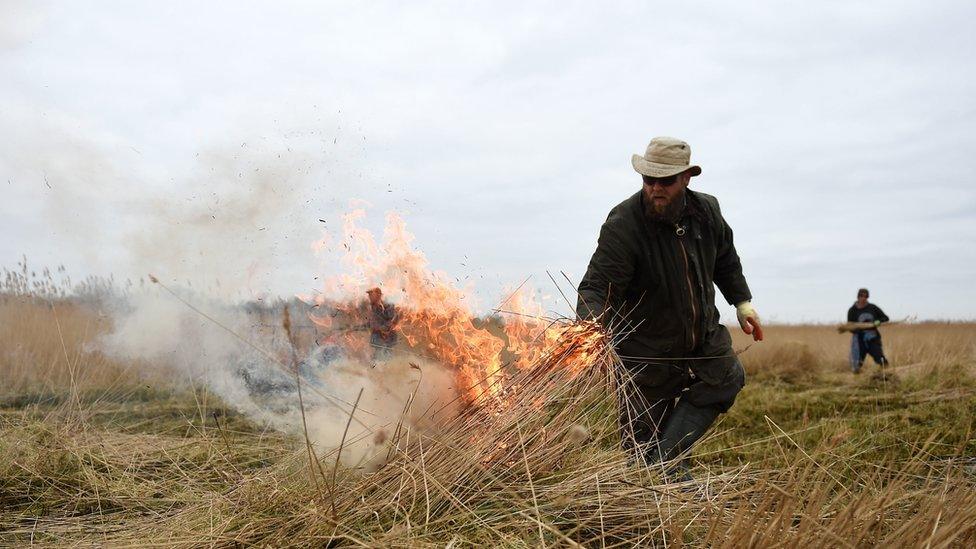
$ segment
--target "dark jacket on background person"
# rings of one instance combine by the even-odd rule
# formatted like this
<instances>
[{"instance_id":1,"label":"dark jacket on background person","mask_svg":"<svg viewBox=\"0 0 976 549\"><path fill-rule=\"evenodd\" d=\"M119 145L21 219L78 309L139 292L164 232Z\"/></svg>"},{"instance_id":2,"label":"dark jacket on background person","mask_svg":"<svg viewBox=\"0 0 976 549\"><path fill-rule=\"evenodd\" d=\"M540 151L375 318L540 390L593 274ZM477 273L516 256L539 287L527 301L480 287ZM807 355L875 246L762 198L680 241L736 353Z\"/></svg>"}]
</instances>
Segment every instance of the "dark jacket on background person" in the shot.
<instances>
[{"instance_id":1,"label":"dark jacket on background person","mask_svg":"<svg viewBox=\"0 0 976 549\"><path fill-rule=\"evenodd\" d=\"M879 307L874 304L869 302L862 308L858 308L856 303L849 308L847 318L847 322L872 322L877 321L884 322L888 322L889 318ZM854 333L869 331L877 332L877 329L854 330Z\"/></svg>"},{"instance_id":2,"label":"dark jacket on background person","mask_svg":"<svg viewBox=\"0 0 976 549\"><path fill-rule=\"evenodd\" d=\"M370 341L371 345L391 348L396 345L398 339L396 329L396 323L398 319L398 313L395 306L388 303L382 302L376 305L367 304L368 312L368 324L371 334Z\"/></svg>"},{"instance_id":3,"label":"dark jacket on background person","mask_svg":"<svg viewBox=\"0 0 976 549\"><path fill-rule=\"evenodd\" d=\"M729 380L742 370L734 356L727 359L669 363L668 358L711 357L731 354L731 338L726 328L719 323L719 313L714 303L716 284L730 305L750 300L751 296L733 241L733 233L721 214L717 198L707 194L686 190L686 205L675 223L667 223L652 219L645 211L643 193L639 191L612 209L601 229L598 244L578 289L577 314L582 318L599 318L618 335L616 349L627 367L639 369L645 385L668 384L676 369L686 371L690 365L696 375L711 385L731 384L738 386L731 395L731 399L745 381Z\"/></svg>"}]
</instances>

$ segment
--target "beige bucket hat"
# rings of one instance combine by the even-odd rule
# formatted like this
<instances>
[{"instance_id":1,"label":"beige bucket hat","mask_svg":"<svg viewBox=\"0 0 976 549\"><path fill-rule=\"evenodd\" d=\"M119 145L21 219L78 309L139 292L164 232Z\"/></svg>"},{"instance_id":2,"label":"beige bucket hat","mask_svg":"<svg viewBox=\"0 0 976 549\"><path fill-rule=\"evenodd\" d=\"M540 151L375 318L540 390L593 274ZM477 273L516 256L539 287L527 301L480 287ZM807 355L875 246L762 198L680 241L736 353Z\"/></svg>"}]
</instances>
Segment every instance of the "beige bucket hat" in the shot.
<instances>
[{"instance_id":1,"label":"beige bucket hat","mask_svg":"<svg viewBox=\"0 0 976 549\"><path fill-rule=\"evenodd\" d=\"M689 170L692 177L701 174L701 167L696 165L690 165L690 146L684 141L670 137L655 137L649 142L644 156L633 154L632 159L632 165L635 171L643 175L651 177L668 177Z\"/></svg>"}]
</instances>

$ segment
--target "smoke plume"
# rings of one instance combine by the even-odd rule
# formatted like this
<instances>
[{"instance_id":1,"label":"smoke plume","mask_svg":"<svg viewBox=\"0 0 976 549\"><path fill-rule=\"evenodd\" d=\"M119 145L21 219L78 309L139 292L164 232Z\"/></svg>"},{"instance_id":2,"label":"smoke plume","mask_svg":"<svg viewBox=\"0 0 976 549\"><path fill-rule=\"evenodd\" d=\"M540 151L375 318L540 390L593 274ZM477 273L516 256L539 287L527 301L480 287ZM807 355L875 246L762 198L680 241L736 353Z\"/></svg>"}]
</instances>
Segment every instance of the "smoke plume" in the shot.
<instances>
[{"instance_id":1,"label":"smoke plume","mask_svg":"<svg viewBox=\"0 0 976 549\"><path fill-rule=\"evenodd\" d=\"M347 355L339 346L312 346L306 353L294 348L280 326L262 324L262 320L279 314L258 313L184 291L178 296L200 309L198 313L169 293L159 289L130 298L113 309L114 330L100 341L100 350L110 355L178 373L182 383L191 386L205 385L225 402L254 421L294 435L302 435L302 410L299 406L298 386L300 382L310 438L321 456L338 448L345 432L341 461L347 466L371 468L382 464L399 424L402 429L430 429L456 413L457 392L454 373L442 364L401 352L386 360L374 362Z\"/></svg>"}]
</instances>

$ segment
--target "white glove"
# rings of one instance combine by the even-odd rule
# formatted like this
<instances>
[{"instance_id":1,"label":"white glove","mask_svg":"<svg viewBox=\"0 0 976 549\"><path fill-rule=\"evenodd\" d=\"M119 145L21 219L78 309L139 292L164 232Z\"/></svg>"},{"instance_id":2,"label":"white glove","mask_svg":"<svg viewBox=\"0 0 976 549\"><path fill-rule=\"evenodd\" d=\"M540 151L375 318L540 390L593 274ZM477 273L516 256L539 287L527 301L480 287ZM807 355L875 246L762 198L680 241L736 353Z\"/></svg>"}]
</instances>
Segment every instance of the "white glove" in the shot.
<instances>
[{"instance_id":1,"label":"white glove","mask_svg":"<svg viewBox=\"0 0 976 549\"><path fill-rule=\"evenodd\" d=\"M736 313L738 321L744 333L753 336L754 341L761 341L763 338L763 333L759 315L755 308L752 305L750 301L746 301L739 303L736 307Z\"/></svg>"}]
</instances>

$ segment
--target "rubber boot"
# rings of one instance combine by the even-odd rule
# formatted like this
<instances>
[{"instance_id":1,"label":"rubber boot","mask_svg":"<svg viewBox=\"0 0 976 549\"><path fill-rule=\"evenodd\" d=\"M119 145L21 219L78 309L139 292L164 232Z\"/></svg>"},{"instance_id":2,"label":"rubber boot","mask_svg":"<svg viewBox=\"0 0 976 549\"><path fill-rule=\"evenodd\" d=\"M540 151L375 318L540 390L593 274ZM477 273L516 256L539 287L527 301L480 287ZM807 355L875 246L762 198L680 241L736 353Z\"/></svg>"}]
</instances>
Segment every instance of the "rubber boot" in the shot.
<instances>
[{"instance_id":1,"label":"rubber boot","mask_svg":"<svg viewBox=\"0 0 976 549\"><path fill-rule=\"evenodd\" d=\"M721 413L714 407L698 407L684 401L679 401L671 415L657 444L650 448L646 458L648 464L671 462L685 455L704 434ZM678 482L692 480L687 459L682 459L665 470L664 475L668 480Z\"/></svg>"}]
</instances>

